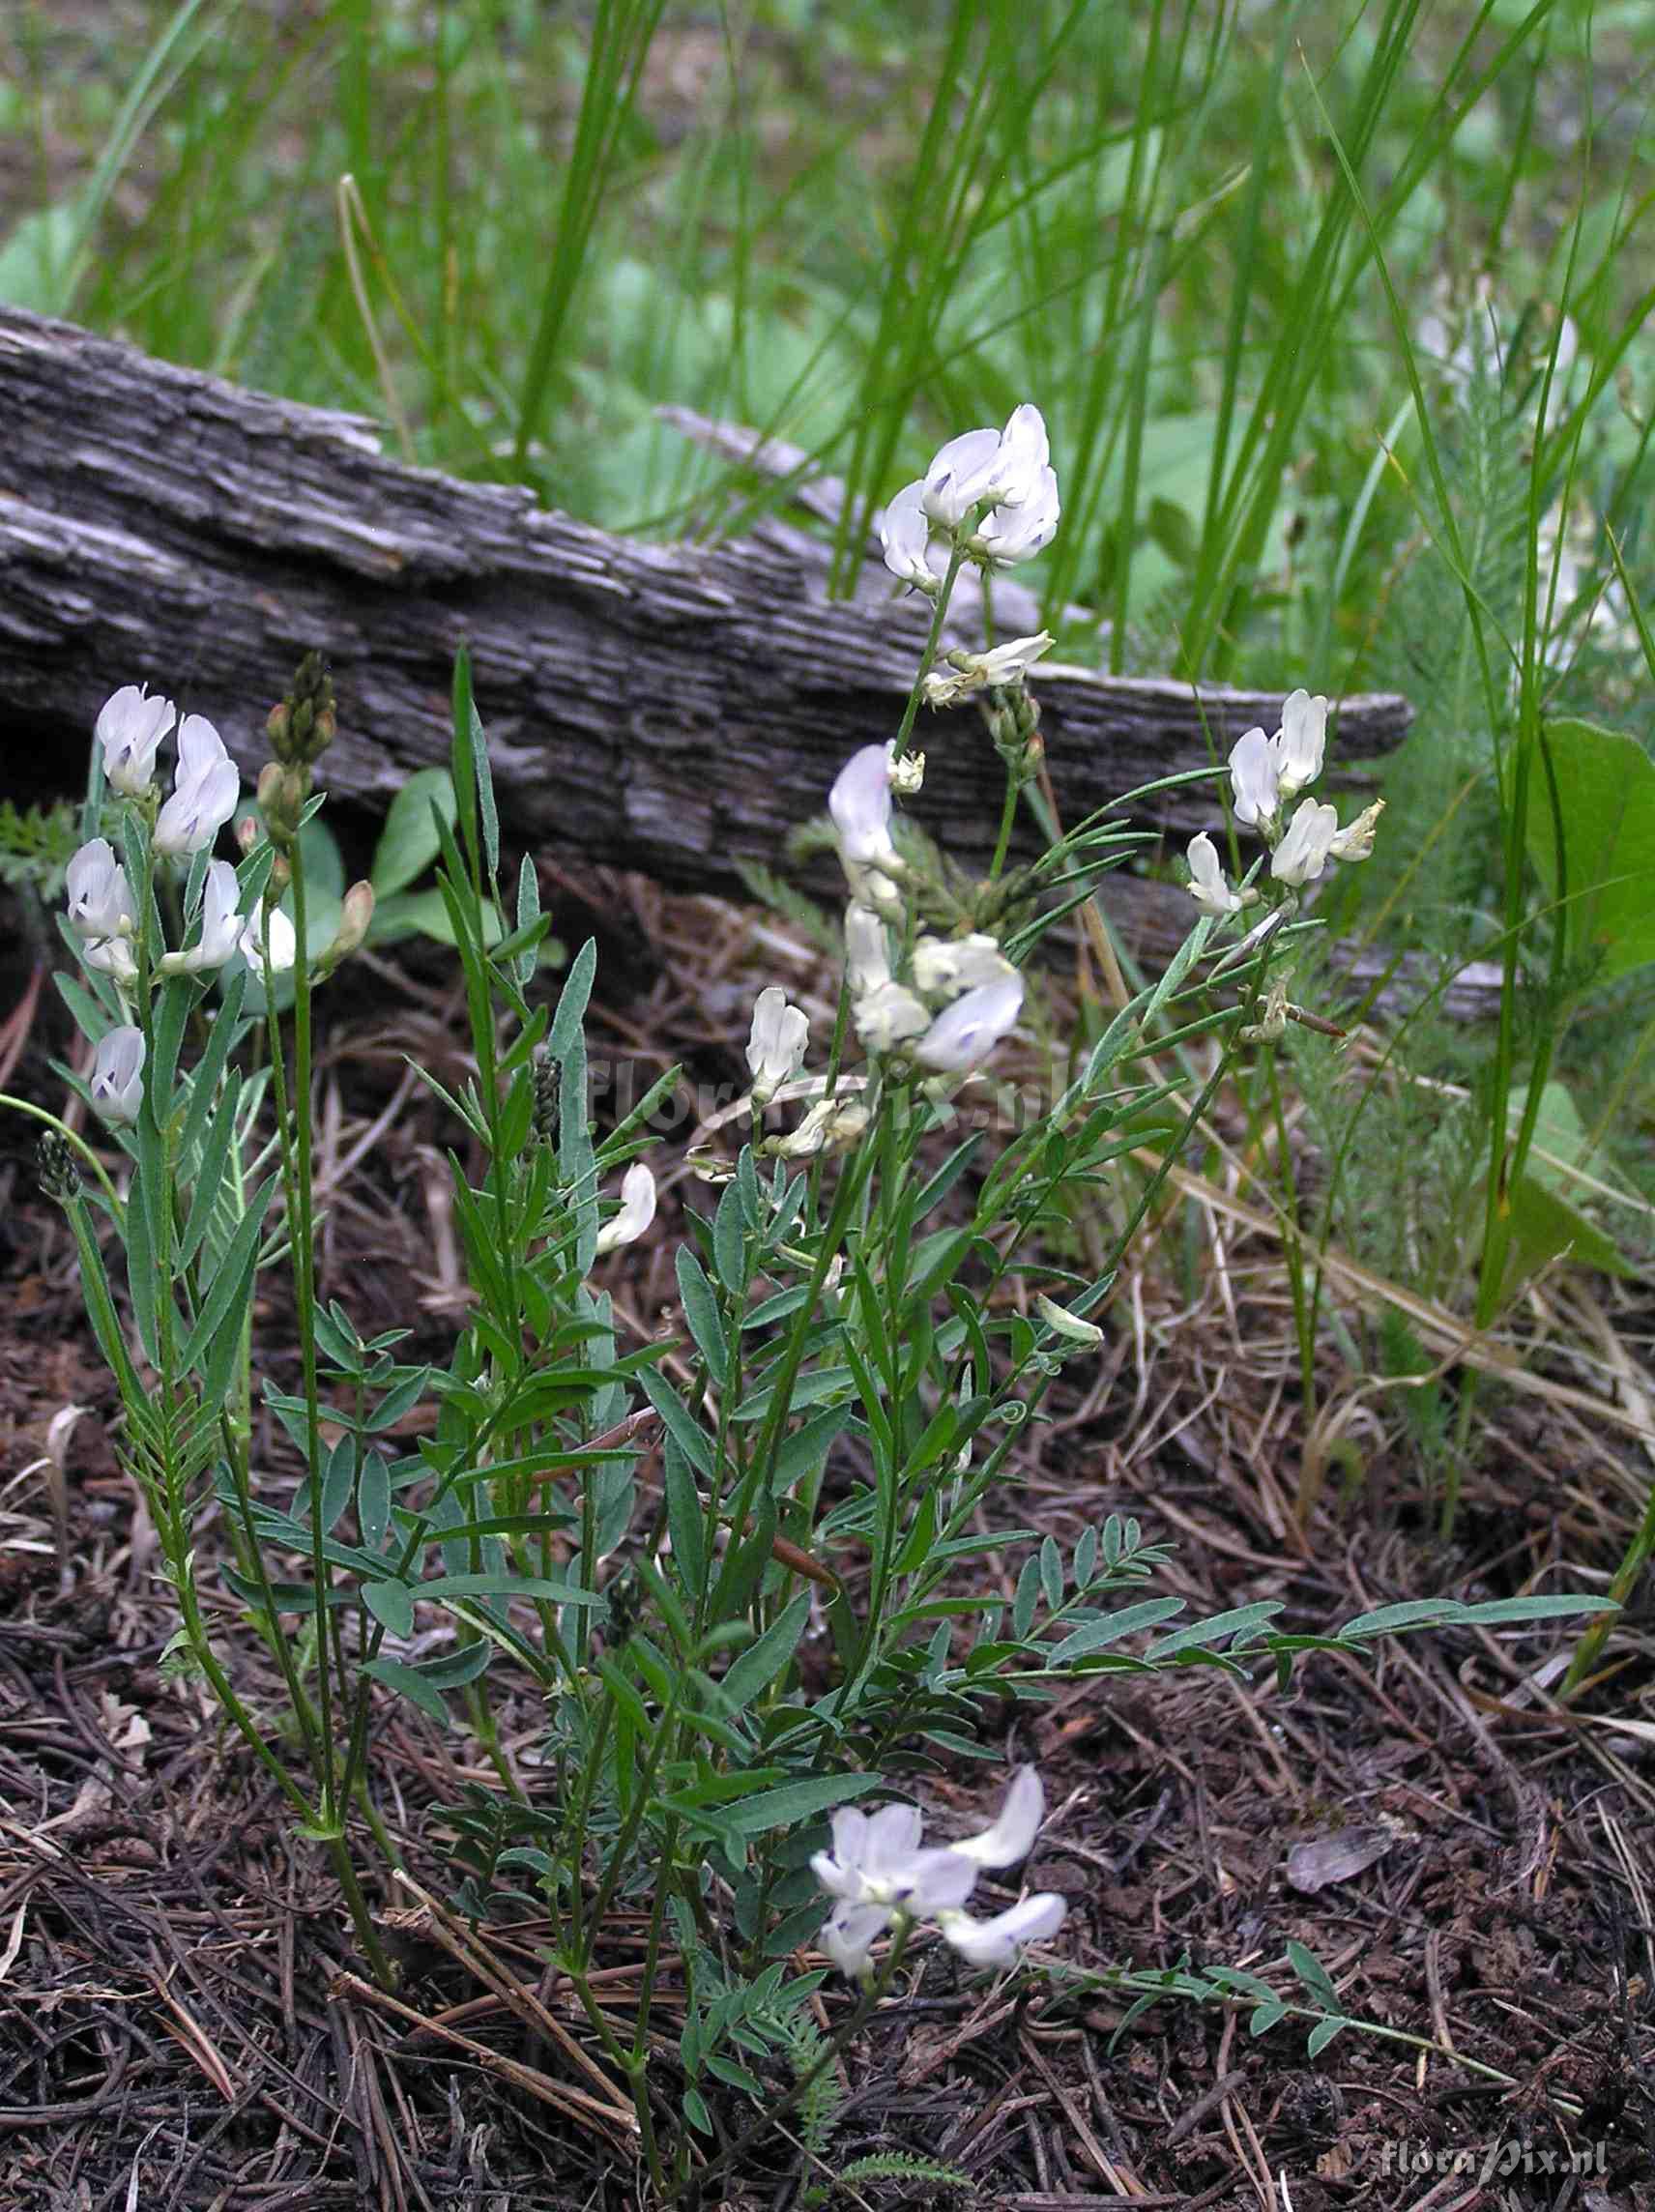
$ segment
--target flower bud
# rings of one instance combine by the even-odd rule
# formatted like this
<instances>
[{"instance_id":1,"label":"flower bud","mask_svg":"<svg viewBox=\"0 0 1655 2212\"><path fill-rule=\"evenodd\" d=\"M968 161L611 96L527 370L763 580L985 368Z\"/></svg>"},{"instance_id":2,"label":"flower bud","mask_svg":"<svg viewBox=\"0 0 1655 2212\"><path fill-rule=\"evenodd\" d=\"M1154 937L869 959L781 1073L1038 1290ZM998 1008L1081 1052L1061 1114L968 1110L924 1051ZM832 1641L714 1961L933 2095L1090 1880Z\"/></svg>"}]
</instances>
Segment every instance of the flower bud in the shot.
<instances>
[{"instance_id":1,"label":"flower bud","mask_svg":"<svg viewBox=\"0 0 1655 2212\"><path fill-rule=\"evenodd\" d=\"M342 901L340 922L334 938L324 953L320 965L322 975L329 975L343 960L359 949L364 941L371 923L375 906L375 894L371 884L365 880L360 880L347 888Z\"/></svg>"},{"instance_id":2,"label":"flower bud","mask_svg":"<svg viewBox=\"0 0 1655 2212\"><path fill-rule=\"evenodd\" d=\"M70 1142L55 1129L47 1129L39 1140L36 1155L38 1176L44 1194L64 1205L80 1193L82 1178L76 1153Z\"/></svg>"},{"instance_id":3,"label":"flower bud","mask_svg":"<svg viewBox=\"0 0 1655 2212\"><path fill-rule=\"evenodd\" d=\"M319 653L306 654L300 663L285 700L271 711L266 726L273 752L278 761L291 766L308 766L318 759L337 733L332 682L325 662Z\"/></svg>"}]
</instances>

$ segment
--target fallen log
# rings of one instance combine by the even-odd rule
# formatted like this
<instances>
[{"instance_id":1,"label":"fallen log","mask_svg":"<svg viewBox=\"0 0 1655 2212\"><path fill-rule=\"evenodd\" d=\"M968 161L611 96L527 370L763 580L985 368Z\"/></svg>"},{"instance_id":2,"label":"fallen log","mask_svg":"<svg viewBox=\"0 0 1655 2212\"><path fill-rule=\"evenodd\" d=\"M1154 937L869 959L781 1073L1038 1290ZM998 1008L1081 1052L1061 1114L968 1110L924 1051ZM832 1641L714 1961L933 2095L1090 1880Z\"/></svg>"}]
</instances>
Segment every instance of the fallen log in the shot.
<instances>
[{"instance_id":1,"label":"fallen log","mask_svg":"<svg viewBox=\"0 0 1655 2212\"><path fill-rule=\"evenodd\" d=\"M817 566L779 535L711 549L619 538L539 507L527 488L455 480L387 458L372 422L259 395L67 325L6 309L0 323L0 752L10 784L76 786L97 707L117 684L142 680L210 716L249 773L265 756L263 719L305 650L329 656L339 700L339 736L325 764L334 793L382 806L412 770L446 757L451 658L469 644L505 821L517 836L706 890L736 890L742 856L780 865L787 831L821 810L833 773L851 748L893 732L929 612L872 566L854 599L828 601ZM1066 821L1115 793L1219 759L1244 727L1279 717L1280 696L1062 669L1036 672L1052 777ZM1002 771L971 708L921 723L930 767L918 818L963 860L987 854L999 817ZM1339 703L1336 760L1366 762L1398 744L1411 715L1401 697L1364 695ZM1215 816L1205 785L1158 799L1140 818L1186 835Z\"/></svg>"}]
</instances>

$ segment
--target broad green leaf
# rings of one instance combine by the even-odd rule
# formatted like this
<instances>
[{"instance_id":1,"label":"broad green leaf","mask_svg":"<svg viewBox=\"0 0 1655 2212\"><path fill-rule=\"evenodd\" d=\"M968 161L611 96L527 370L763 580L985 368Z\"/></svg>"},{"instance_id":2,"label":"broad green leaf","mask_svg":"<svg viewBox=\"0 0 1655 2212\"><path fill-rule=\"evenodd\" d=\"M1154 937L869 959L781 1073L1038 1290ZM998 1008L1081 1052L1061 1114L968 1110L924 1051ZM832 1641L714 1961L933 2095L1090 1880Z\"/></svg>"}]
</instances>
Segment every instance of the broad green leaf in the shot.
<instances>
[{"instance_id":1,"label":"broad green leaf","mask_svg":"<svg viewBox=\"0 0 1655 2212\"><path fill-rule=\"evenodd\" d=\"M451 829L457 821L458 808L450 772L445 767L430 767L412 773L392 800L372 860L370 880L378 901L404 889L432 864L440 847L432 817L432 806L437 806Z\"/></svg>"},{"instance_id":2,"label":"broad green leaf","mask_svg":"<svg viewBox=\"0 0 1655 2212\"><path fill-rule=\"evenodd\" d=\"M1553 898L1562 898L1567 944L1575 959L1595 959L1594 979L1601 984L1655 961L1655 767L1637 739L1580 720L1548 721L1545 733L1554 773L1563 850L1559 868L1557 830L1546 779L1538 781L1526 822L1529 854Z\"/></svg>"}]
</instances>

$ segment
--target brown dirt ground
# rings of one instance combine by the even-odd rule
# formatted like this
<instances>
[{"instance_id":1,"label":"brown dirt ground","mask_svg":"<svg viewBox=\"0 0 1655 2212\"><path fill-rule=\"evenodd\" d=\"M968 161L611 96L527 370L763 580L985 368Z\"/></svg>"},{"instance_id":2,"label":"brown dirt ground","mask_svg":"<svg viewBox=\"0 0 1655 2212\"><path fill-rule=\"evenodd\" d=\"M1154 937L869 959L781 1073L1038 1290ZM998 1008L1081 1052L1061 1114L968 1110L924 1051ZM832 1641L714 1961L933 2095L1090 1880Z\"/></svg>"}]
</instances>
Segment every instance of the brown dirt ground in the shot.
<instances>
[{"instance_id":1,"label":"brown dirt ground","mask_svg":"<svg viewBox=\"0 0 1655 2212\"><path fill-rule=\"evenodd\" d=\"M1617 1672L1572 1716L1530 1678L1556 1639L1450 1631L1388 1644L1368 1665L1314 1656L1284 1694L1216 1673L1089 1681L1006 1731L1005 1753L1040 1759L1052 1808L1033 1875L1071 1898L1061 1953L1086 1968L1229 1965L1282 1975L1284 1943L1297 1938L1327 1966L1354 2019L1426 2039L1428 2052L1351 2027L1312 2062L1302 2023L1249 2037L1244 2014L1166 2001L1112 2041L1129 1999L1024 1977L987 1988L929 1953L849 2054L831 2165L892 2149L943 2159L972 2175L976 2203L1037 2212L1104 2207L1470 2212L1482 2206L1655 2207L1655 1936L1651 1908L1651 1677L1646 1607ZM636 2163L617 2135L569 2108L578 2023L537 1957L533 1922L472 1932L394 1897L407 1980L395 2004L365 1986L330 1877L204 1701L158 1674L170 1622L146 1521L105 1438L113 1396L80 1320L73 1256L59 1215L34 1194L28 1135L0 1126L0 2150L4 2212L316 2212L328 2206L622 2209L644 2201ZM1373 1447L1364 1496L1321 1503L1302 1541L1290 1512L1300 1428L1286 1324L1244 1251L1184 1309L1147 1274L1121 1290L1101 1372L1031 1436L1014 1514L1065 1539L1113 1509L1177 1547L1168 1581L1202 1612L1281 1596L1295 1627L1323 1630L1368 1607L1423 1594L1500 1595L1564 1558L1601 1571L1614 1548L1582 1487L1582 1424L1542 1400L1494 1394L1457 1546L1432 1543L1407 1460ZM397 957L340 994L320 1081L331 1207L323 1266L364 1327L397 1319L411 1282L437 1354L454 1327L454 1269L435 1113L404 1077L401 1054L454 1060L455 1011L441 964ZM611 879L558 889L566 939L602 921L598 1034L646 1080L675 1058L710 1084L738 1076L730 1040L754 983L749 963L786 957L734 911ZM417 1879L440 1900L448 1891L436 1809L484 1775L477 1747L398 1707L382 1733L375 1784ZM39 1475L22 1478L51 1414L71 1401L93 1409L74 1436L66 1562ZM717 2202L780 2209L813 2175L781 2132L740 2168ZM626 1256L620 1303L649 1331L670 1296L671 1204L664 1241ZM968 2202L936 2185L873 2180L834 2199L883 2208ZM44 999L13 1084L53 1096L44 1052L66 1045ZM926 1785L943 1819L978 1811L982 1781L961 1771ZM616 1995L636 1972L636 1932L616 1926ZM506 1715L508 1743L535 1742L529 1702ZM279 1372L282 1315L271 1309L266 1358ZM663 2053L677 2043L671 1987L661 2001ZM245 1687L278 1707L245 1650Z\"/></svg>"}]
</instances>

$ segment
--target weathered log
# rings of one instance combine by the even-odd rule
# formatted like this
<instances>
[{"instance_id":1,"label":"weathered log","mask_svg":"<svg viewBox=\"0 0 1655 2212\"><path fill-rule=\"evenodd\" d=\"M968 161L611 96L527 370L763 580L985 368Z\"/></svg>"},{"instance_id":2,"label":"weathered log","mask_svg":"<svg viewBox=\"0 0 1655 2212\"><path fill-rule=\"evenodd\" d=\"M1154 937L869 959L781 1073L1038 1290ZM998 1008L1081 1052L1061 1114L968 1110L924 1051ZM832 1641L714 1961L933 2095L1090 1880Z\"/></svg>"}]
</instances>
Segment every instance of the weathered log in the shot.
<instances>
[{"instance_id":1,"label":"weathered log","mask_svg":"<svg viewBox=\"0 0 1655 2212\"><path fill-rule=\"evenodd\" d=\"M835 769L854 745L889 735L911 680L928 611L872 567L854 600L828 602L815 565L779 542L751 539L713 550L618 538L540 508L526 488L456 480L386 458L371 422L255 394L64 324L0 311L0 738L9 769L40 784L44 758L76 783L96 709L118 684L142 680L211 716L247 771L264 758L263 720L304 651L320 648L333 663L340 735L325 765L334 791L383 804L411 770L446 756L452 655L469 643L504 815L518 834L703 889L735 888L739 856L778 863L786 832L820 810ZM1274 726L1280 696L1101 676L1069 667L1037 673L1051 772L1066 820L1143 781L1211 763L1253 721ZM964 859L986 852L998 820L1002 772L971 708L921 726L931 764L919 819ZM1397 696L1363 696L1340 703L1334 754L1367 761L1401 742L1410 711ZM1143 818L1185 833L1213 820L1212 797L1199 785L1157 801Z\"/></svg>"}]
</instances>

